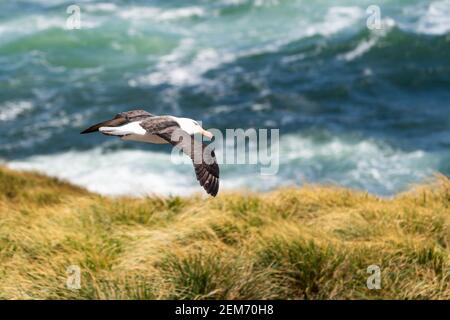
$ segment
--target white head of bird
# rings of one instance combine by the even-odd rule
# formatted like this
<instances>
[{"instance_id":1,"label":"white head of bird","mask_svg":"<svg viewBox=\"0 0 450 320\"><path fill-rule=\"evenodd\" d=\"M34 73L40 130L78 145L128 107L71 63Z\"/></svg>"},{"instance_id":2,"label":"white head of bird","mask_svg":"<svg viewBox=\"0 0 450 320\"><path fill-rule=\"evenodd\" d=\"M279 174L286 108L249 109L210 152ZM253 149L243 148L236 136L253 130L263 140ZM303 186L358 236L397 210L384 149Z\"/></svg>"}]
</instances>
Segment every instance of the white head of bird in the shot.
<instances>
[{"instance_id":1,"label":"white head of bird","mask_svg":"<svg viewBox=\"0 0 450 320\"><path fill-rule=\"evenodd\" d=\"M202 128L200 124L196 121L192 119L188 118L176 118L177 123L179 124L180 128L189 134L189 135L200 134L212 140L213 136L214 135L210 132Z\"/></svg>"}]
</instances>

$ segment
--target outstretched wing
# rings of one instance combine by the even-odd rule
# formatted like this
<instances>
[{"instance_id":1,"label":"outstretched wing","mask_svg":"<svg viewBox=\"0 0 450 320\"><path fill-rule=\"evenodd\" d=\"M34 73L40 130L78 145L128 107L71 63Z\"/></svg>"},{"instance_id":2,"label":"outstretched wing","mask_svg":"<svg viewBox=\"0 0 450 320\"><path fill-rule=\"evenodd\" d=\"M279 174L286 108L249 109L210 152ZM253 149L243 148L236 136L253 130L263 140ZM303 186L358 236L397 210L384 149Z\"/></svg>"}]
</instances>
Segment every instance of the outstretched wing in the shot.
<instances>
[{"instance_id":1,"label":"outstretched wing","mask_svg":"<svg viewBox=\"0 0 450 320\"><path fill-rule=\"evenodd\" d=\"M186 132L181 130L177 122L176 122L169 117L162 116L160 117L156 117L140 123L140 124L148 133L157 135L181 150L192 159L197 179L206 192L213 196L217 195L219 188L219 167L217 163L214 151L207 149L208 145L195 140L193 136L188 135Z\"/></svg>"},{"instance_id":2,"label":"outstretched wing","mask_svg":"<svg viewBox=\"0 0 450 320\"><path fill-rule=\"evenodd\" d=\"M129 122L140 121L150 117L154 117L156 116L144 110L139 110L141 109L137 110L133 110L119 113L117 116L119 116L123 117Z\"/></svg>"},{"instance_id":3,"label":"outstretched wing","mask_svg":"<svg viewBox=\"0 0 450 320\"><path fill-rule=\"evenodd\" d=\"M115 127L123 125L132 122L136 121L140 121L150 117L154 117L154 115L144 110L133 110L119 113L112 119L101 122L94 125L88 128L81 132L81 134L84 134L98 131L100 127L106 126L111 127Z\"/></svg>"}]
</instances>

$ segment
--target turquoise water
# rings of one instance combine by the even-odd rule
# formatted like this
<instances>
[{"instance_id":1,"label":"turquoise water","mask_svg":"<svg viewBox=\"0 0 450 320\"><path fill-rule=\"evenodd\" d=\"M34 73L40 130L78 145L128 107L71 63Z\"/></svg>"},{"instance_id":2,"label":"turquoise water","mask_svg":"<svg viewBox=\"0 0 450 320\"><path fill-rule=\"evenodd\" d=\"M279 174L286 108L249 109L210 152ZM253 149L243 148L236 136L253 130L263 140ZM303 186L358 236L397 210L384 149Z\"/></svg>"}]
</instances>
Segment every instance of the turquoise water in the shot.
<instances>
[{"instance_id":1,"label":"turquoise water","mask_svg":"<svg viewBox=\"0 0 450 320\"><path fill-rule=\"evenodd\" d=\"M81 136L79 132L91 124L110 117L118 112L139 107L156 114L175 114L202 120L205 128L280 128L280 166L278 175L263 177L256 165L225 165L221 167L222 185L224 189L243 188L266 190L282 185L300 185L306 182L331 183L370 191L382 195L392 195L439 172L450 175L450 0L320 1L231 0L191 1L77 1L81 11L81 30L66 29L67 8L73 1L37 1L0 1L0 160L12 167L40 170L106 194L185 193L200 191L191 166L173 166L167 148L117 140L99 135ZM371 5L379 5L383 30L369 30L366 9Z\"/></svg>"}]
</instances>

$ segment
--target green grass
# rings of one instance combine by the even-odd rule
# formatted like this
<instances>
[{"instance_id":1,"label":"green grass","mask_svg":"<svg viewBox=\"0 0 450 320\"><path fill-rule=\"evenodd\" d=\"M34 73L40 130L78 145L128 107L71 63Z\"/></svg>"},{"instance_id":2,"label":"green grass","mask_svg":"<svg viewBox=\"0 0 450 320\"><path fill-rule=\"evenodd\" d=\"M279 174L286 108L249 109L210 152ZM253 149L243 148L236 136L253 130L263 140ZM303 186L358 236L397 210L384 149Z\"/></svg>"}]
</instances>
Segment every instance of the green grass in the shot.
<instances>
[{"instance_id":1,"label":"green grass","mask_svg":"<svg viewBox=\"0 0 450 320\"><path fill-rule=\"evenodd\" d=\"M380 198L366 193L333 187L311 185L300 188L286 188L267 193L222 193L216 198L207 198L200 195L185 197L111 198L93 194L64 182L35 173L25 173L0 167L0 298L9 299L301 299L450 299L450 181L441 175L427 185L417 187L392 199ZM72 264L81 268L81 288L77 290L66 288L67 269ZM381 270L381 290L369 290L366 285L369 265L378 265Z\"/></svg>"}]
</instances>

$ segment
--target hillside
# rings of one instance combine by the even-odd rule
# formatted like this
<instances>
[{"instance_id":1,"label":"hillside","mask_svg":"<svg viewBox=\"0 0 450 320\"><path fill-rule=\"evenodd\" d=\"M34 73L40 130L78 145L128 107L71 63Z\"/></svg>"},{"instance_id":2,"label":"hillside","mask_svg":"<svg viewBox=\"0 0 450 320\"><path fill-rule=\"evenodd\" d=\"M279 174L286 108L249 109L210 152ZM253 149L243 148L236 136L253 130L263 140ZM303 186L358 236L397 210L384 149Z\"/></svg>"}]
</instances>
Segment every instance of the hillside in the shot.
<instances>
[{"instance_id":1,"label":"hillside","mask_svg":"<svg viewBox=\"0 0 450 320\"><path fill-rule=\"evenodd\" d=\"M300 188L288 188L266 193L221 193L216 199L199 196L184 197L112 198L93 194L64 182L35 173L23 173L0 167L0 298L5 299L263 299L379 299L450 299L450 181L442 176L423 186L389 199L341 188L311 185ZM378 265L381 270L381 290L369 290L366 285L368 265ZM81 289L66 289L67 268L75 264L81 269Z\"/></svg>"}]
</instances>

